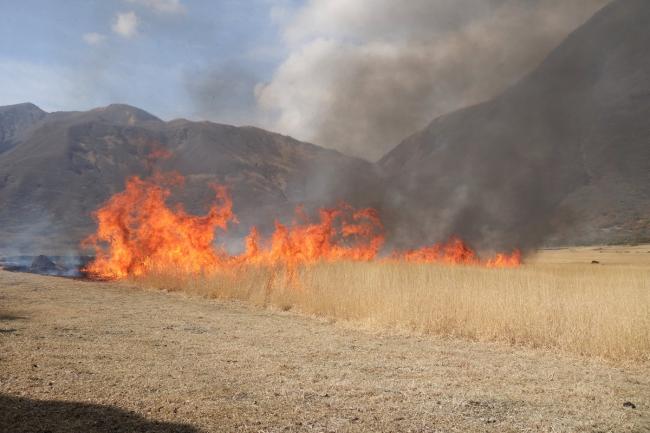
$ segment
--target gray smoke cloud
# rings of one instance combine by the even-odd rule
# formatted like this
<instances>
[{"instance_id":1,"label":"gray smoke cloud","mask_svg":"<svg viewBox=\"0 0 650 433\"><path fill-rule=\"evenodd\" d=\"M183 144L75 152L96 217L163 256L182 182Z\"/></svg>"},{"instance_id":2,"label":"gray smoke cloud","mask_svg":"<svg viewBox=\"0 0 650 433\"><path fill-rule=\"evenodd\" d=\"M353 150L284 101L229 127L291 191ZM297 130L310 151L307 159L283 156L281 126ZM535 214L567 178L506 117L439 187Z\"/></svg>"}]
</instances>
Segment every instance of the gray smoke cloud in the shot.
<instances>
[{"instance_id":1,"label":"gray smoke cloud","mask_svg":"<svg viewBox=\"0 0 650 433\"><path fill-rule=\"evenodd\" d=\"M646 95L650 86L650 63L646 55L649 32L650 3L645 0L620 0L612 3L562 43L534 72L490 101L439 117L421 131L412 135L379 162L389 177L385 213L393 231L392 240L403 245L424 244L457 235L481 250L518 248L528 252L544 245L614 242L637 242L647 237L647 231L638 223L640 215L647 215L649 162L647 140L647 103L635 95Z\"/></svg>"},{"instance_id":2,"label":"gray smoke cloud","mask_svg":"<svg viewBox=\"0 0 650 433\"><path fill-rule=\"evenodd\" d=\"M375 160L382 156L405 137L422 128L439 115L488 99L505 89L539 64L546 54L609 0L587 0L568 2L561 0L416 0L398 3L390 0L312 0L297 10L276 10L290 54L276 71L271 81L256 88L258 106L265 116L257 120L265 127L353 155Z\"/></svg>"},{"instance_id":3,"label":"gray smoke cloud","mask_svg":"<svg viewBox=\"0 0 650 433\"><path fill-rule=\"evenodd\" d=\"M232 124L242 124L249 123L256 117L256 100L254 90L258 80L254 73L245 65L232 62L208 68L187 72L185 79L188 94L192 100L195 112L194 117Z\"/></svg>"}]
</instances>

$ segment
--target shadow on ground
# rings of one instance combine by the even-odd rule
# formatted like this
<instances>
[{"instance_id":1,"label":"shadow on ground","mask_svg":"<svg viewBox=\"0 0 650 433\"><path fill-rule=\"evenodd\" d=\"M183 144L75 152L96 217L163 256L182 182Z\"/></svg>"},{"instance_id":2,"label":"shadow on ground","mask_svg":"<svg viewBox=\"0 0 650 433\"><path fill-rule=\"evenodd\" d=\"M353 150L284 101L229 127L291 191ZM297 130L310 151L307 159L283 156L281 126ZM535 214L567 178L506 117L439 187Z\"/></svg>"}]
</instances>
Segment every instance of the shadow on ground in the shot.
<instances>
[{"instance_id":1,"label":"shadow on ground","mask_svg":"<svg viewBox=\"0 0 650 433\"><path fill-rule=\"evenodd\" d=\"M10 313L0 311L0 321L8 321L23 320L27 319L27 317Z\"/></svg>"},{"instance_id":2,"label":"shadow on ground","mask_svg":"<svg viewBox=\"0 0 650 433\"><path fill-rule=\"evenodd\" d=\"M74 402L36 400L0 394L0 431L16 433L72 433L82 432L86 433L125 432L168 433L199 433L198 429L186 424L160 422L146 419L135 413L114 407Z\"/></svg>"},{"instance_id":3,"label":"shadow on ground","mask_svg":"<svg viewBox=\"0 0 650 433\"><path fill-rule=\"evenodd\" d=\"M12 334L18 331L16 328L8 328L1 326L4 322L8 322L20 320L24 320L27 318L24 316L22 316L0 310L0 334Z\"/></svg>"}]
</instances>

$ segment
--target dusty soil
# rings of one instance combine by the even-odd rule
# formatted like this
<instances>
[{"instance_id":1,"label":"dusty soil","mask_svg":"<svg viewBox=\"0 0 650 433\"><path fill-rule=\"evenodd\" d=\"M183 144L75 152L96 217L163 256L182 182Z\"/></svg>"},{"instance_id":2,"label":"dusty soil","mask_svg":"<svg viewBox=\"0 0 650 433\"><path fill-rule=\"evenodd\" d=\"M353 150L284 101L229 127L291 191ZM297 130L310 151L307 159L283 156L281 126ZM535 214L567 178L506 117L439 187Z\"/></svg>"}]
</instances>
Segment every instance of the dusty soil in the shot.
<instances>
[{"instance_id":1,"label":"dusty soil","mask_svg":"<svg viewBox=\"0 0 650 433\"><path fill-rule=\"evenodd\" d=\"M513 348L502 345L448 341L427 337L379 334L290 313L257 310L244 305L141 290L122 284L85 282L59 278L0 272L0 432L99 432L112 431L173 432L336 432L340 431L433 432L650 432L650 373L647 365L617 365L594 359L570 357L549 352Z\"/></svg>"}]
</instances>

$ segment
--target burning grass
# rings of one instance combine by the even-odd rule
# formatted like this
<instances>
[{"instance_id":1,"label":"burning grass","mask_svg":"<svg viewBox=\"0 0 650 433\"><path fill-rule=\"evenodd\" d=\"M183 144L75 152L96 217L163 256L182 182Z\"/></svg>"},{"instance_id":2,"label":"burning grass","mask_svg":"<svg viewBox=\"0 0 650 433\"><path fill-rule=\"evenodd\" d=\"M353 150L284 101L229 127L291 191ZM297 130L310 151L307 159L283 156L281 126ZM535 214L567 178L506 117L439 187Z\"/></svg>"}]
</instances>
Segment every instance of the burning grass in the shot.
<instances>
[{"instance_id":1,"label":"burning grass","mask_svg":"<svg viewBox=\"0 0 650 433\"><path fill-rule=\"evenodd\" d=\"M182 187L185 179L178 173L157 173L147 179L133 177L128 179L125 191L115 194L94 214L99 228L83 242L83 246L94 249L96 259L84 268L84 273L96 279L120 279L147 275L154 269L174 269L192 275L218 272L227 273L236 268L251 266L284 266L292 271L301 266L324 262L351 261L367 262L378 260L385 238L382 222L378 212L371 208L356 209L343 201L334 207L318 209L318 218L311 218L300 205L296 210L295 219L289 226L275 220L275 231L264 239L254 226L245 240L245 250L242 254L232 255L219 245L218 235L228 230L229 225L237 222L231 198L225 186L211 185L216 194L207 214L199 216L188 214L180 203L172 207L167 202L173 187ZM408 251L393 251L389 260L408 262L458 264L492 267L517 267L522 260L518 250L508 253L497 253L489 258L482 258L460 239L453 237L446 242Z\"/></svg>"},{"instance_id":2,"label":"burning grass","mask_svg":"<svg viewBox=\"0 0 650 433\"><path fill-rule=\"evenodd\" d=\"M128 180L125 191L116 194L96 212L98 231L84 242L95 250L96 259L83 270L89 277L101 279L135 279L142 284L163 289L189 291L212 297L238 299L283 309L295 309L304 313L367 324L378 327L399 328L430 334L484 341L498 341L620 360L644 360L650 357L650 267L598 267L547 265L539 264L520 267L521 257L518 251L482 257L459 238L409 251L394 251L381 255L384 238L383 226L378 212L371 208L356 209L344 202L333 208L321 209L313 220L300 207L296 212L296 220L288 226L276 221L276 230L268 237L263 237L253 228L245 241L245 252L232 256L219 246L218 235L236 221L227 188L213 184L215 196L207 214L200 216L190 215L179 205L172 207L167 203L172 187L181 187L184 179L180 175L157 173L149 179L134 177Z\"/></svg>"},{"instance_id":3,"label":"burning grass","mask_svg":"<svg viewBox=\"0 0 650 433\"><path fill-rule=\"evenodd\" d=\"M646 266L608 266L545 264L525 265L516 269L487 269L479 267L404 263L375 263L339 262L318 264L301 268L291 275L280 267L250 266L229 275L221 273L208 277L192 277L165 272L154 272L137 280L137 284L173 291L178 290L215 298L244 300L265 307L296 310L302 313L352 322L375 328L408 330L413 332L479 341L491 341L553 350L620 361L650 361L650 268Z\"/></svg>"}]
</instances>

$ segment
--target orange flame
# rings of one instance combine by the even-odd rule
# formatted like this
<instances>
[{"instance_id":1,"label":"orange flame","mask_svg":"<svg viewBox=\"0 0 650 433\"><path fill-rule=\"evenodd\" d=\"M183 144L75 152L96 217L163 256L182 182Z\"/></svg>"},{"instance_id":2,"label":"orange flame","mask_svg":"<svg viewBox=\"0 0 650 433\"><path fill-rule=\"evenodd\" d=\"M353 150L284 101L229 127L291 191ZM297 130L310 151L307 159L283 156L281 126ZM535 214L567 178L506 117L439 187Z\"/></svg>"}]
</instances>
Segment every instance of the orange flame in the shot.
<instances>
[{"instance_id":1,"label":"orange flame","mask_svg":"<svg viewBox=\"0 0 650 433\"><path fill-rule=\"evenodd\" d=\"M215 201L205 216L189 215L180 204L174 210L165 204L171 193L170 187L183 185L183 176L155 174L149 181L134 176L128 180L125 191L114 195L95 214L98 224L98 231L83 241L84 246L94 248L97 258L83 270L91 277L103 279L115 279L142 275L153 269L173 269L188 273L207 273L240 264L279 264L294 266L322 261L350 260L365 261L375 258L384 242L381 222L376 211L372 209L356 210L344 202L336 208L320 210L318 223L296 223L286 226L277 222L275 231L269 240L261 240L258 232L254 227L246 239L246 251L240 256L231 256L214 246L217 229L226 230L228 222L235 222L230 196L223 186L214 185ZM304 220L308 219L300 208L296 210L297 217Z\"/></svg>"},{"instance_id":2,"label":"orange flame","mask_svg":"<svg viewBox=\"0 0 650 433\"><path fill-rule=\"evenodd\" d=\"M96 257L84 270L90 277L101 279L119 279L131 276L141 276L156 269L173 269L184 273L195 274L223 271L246 264L282 265L292 269L299 265L307 265L323 261L371 261L376 259L384 243L383 227L378 212L371 208L355 209L345 202L334 208L318 210L318 222L310 222L302 207L296 210L296 221L288 226L277 222L273 234L265 240L254 227L245 240L245 252L239 255L229 255L225 250L215 247L218 230L225 231L229 223L236 222L231 199L225 187L212 184L216 198L207 213L201 216L189 215L180 204L171 209L166 202L171 194L171 188L182 186L185 181L180 174L157 174L148 179L133 177L128 179L125 190L113 196L94 214L99 226L97 232L84 240L83 246L95 249ZM515 267L521 263L521 255L517 250L511 254L498 254L485 262L459 238L453 238L448 242L410 251L393 253L391 259L408 262L454 264L494 267Z\"/></svg>"},{"instance_id":3,"label":"orange flame","mask_svg":"<svg viewBox=\"0 0 650 433\"><path fill-rule=\"evenodd\" d=\"M391 258L408 262L423 263L437 263L453 265L466 265L483 266L491 268L501 268L516 267L521 264L521 254L519 250L515 250L511 254L503 253L497 253L494 257L487 260L481 260L473 249L472 249L460 239L456 237L452 237L448 242L425 247L400 253L394 253Z\"/></svg>"},{"instance_id":4,"label":"orange flame","mask_svg":"<svg viewBox=\"0 0 650 433\"><path fill-rule=\"evenodd\" d=\"M231 200L225 188L215 185L215 202L204 216L188 215L180 204L174 211L165 204L170 194L169 186L183 184L183 178L179 175L164 175L157 174L150 181L134 177L128 179L125 191L113 195L106 204L95 213L98 224L98 231L82 243L96 250L96 259L84 270L93 277L107 279L122 278L142 275L153 267L172 267L190 273L194 273L214 268L225 261L223 257L213 246L216 229L225 229L228 222L234 219Z\"/></svg>"},{"instance_id":5,"label":"orange flame","mask_svg":"<svg viewBox=\"0 0 650 433\"><path fill-rule=\"evenodd\" d=\"M246 262L270 264L282 263L291 266L302 264L310 264L320 261L335 261L339 260L368 261L375 258L384 242L383 228L377 212L373 209L354 210L350 205L343 203L337 208L319 210L319 223L295 223L289 227L277 222L274 233L264 247L260 246L259 233L254 229L246 240L247 249L241 259ZM307 219L300 207L296 212L299 217Z\"/></svg>"},{"instance_id":6,"label":"orange flame","mask_svg":"<svg viewBox=\"0 0 650 433\"><path fill-rule=\"evenodd\" d=\"M154 146L152 151L146 156L146 160L150 165L154 164L159 161L168 159L172 157L173 153L167 149L158 146Z\"/></svg>"},{"instance_id":7,"label":"orange flame","mask_svg":"<svg viewBox=\"0 0 650 433\"><path fill-rule=\"evenodd\" d=\"M518 267L522 263L522 259L520 250L515 250L510 254L498 253L491 259L486 262L486 266L492 268L511 268Z\"/></svg>"}]
</instances>

